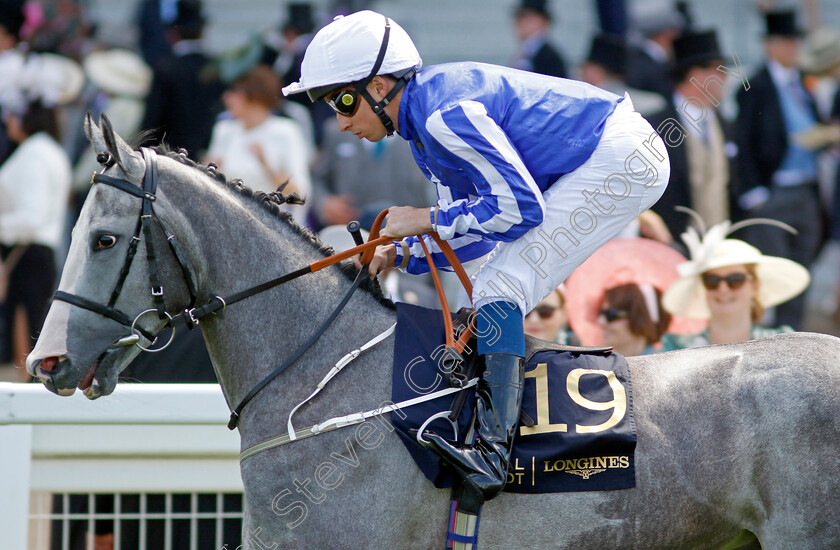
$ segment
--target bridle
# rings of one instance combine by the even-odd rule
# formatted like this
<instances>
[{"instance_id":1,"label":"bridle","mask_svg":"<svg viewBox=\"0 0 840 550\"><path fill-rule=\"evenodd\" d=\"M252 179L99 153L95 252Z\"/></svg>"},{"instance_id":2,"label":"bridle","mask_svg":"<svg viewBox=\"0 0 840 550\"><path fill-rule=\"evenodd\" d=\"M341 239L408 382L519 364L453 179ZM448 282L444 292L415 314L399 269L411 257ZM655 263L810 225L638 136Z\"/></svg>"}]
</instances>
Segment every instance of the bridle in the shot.
<instances>
[{"instance_id":1,"label":"bridle","mask_svg":"<svg viewBox=\"0 0 840 550\"><path fill-rule=\"evenodd\" d=\"M314 272L363 252L363 262L368 263L376 246L391 241L386 237L372 239L362 244L360 232L353 233L359 246L312 263L305 267L225 297L214 296L203 306L196 308L197 294L194 274L174 238L154 211L158 177L156 151L142 147L145 171L140 187L128 181L93 172L91 184L102 183L141 199L141 208L136 226L116 284L106 305L82 296L62 291L55 291L54 299L109 318L129 329L129 335L118 339L112 347L136 345L145 351L156 352L163 350L172 342L176 325L183 323L192 329L204 317L219 312L229 305L309 273ZM160 227L182 271L190 296L189 307L178 314L170 314L167 310L163 286L159 283L157 257L153 242L153 223ZM133 318L115 307L141 241L141 234L145 243L151 296L155 307L142 311ZM323 333L344 307L364 278L365 269L359 271L350 289L318 331L285 362L250 391L232 413L229 428L235 428L242 409L258 392L302 355ZM158 337L137 325L140 318L155 311L159 319L166 321L162 328L170 327L173 331L168 341L163 347L151 348ZM147 348L139 344L141 336L151 342ZM386 211L377 218L376 227L380 226Z\"/></svg>"},{"instance_id":2,"label":"bridle","mask_svg":"<svg viewBox=\"0 0 840 550\"><path fill-rule=\"evenodd\" d=\"M145 171L140 188L126 180L115 178L94 172L91 179L91 184L102 183L141 199L141 208L133 235L128 246L127 253L114 288L107 303L103 304L84 297L59 290L55 292L54 299L66 302L77 307L94 312L117 322L130 330L130 334L117 340L113 346L125 346L136 345L146 351L156 352L164 349L171 343L174 336L174 328L168 342L160 348L151 348L158 338L138 325L139 318L149 313L156 312L159 319L167 321L170 326L174 318L167 310L163 286L159 283L157 257L154 246L153 231L153 223L160 227L182 271L190 297L190 310L194 307L197 299L195 282L193 272L176 242L173 234L168 231L154 210L158 177L156 152L146 147L141 150L145 163ZM154 304L154 308L144 310L133 318L115 307L123 288L141 240L141 233L145 243L151 296ZM150 342L149 347L141 346L139 336L143 336Z\"/></svg>"},{"instance_id":3,"label":"bridle","mask_svg":"<svg viewBox=\"0 0 840 550\"><path fill-rule=\"evenodd\" d=\"M213 296L204 306L196 307L197 294L194 274L176 242L173 234L168 231L154 210L158 177L156 151L142 147L145 171L140 187L126 180L115 178L94 172L90 183L102 183L141 199L142 203L138 221L116 284L106 305L81 296L57 290L53 298L114 320L129 329L130 334L119 339L111 346L125 346L136 345L146 351L158 352L165 348L172 342L176 325L183 323L192 329L204 317L224 310L227 306L307 274L312 273L362 253L361 262L364 266L371 262L376 246L391 242L390 237L379 237L379 230L388 210L383 210L375 220L367 242L362 243L360 233L356 230L354 237L358 246L311 263L304 267L225 297ZM161 228L183 274L190 296L189 307L176 315L168 313L164 296L164 287L159 283L157 262L152 233L153 222ZM131 320L130 316L115 307L140 242L141 231L145 241L151 295L155 307L142 311ZM232 411L228 426L231 430L236 428L242 410L264 387L298 359L316 342L342 310L362 281L367 270L363 267L343 298L315 333L286 360L253 388ZM426 246L421 239L439 295L443 311L447 342L446 351L456 355L463 350L470 335L470 330L464 331L457 341L453 338L452 321L438 275ZM157 337L136 324L141 317L155 311L161 321L166 321L161 329L170 327L172 331L169 341L162 347L151 349ZM454 269L471 296L471 286L467 276L450 246L432 231L431 235ZM139 345L140 335L150 341L149 348Z\"/></svg>"}]
</instances>

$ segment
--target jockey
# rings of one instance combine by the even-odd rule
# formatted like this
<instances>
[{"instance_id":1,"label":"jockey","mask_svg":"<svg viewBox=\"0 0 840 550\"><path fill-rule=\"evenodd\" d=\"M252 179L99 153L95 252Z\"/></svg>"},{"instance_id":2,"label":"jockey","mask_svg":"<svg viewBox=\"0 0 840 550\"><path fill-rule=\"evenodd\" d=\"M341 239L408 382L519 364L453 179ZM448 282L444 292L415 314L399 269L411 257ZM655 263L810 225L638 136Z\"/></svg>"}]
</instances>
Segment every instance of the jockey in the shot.
<instances>
[{"instance_id":1,"label":"jockey","mask_svg":"<svg viewBox=\"0 0 840 550\"><path fill-rule=\"evenodd\" d=\"M472 279L477 322L478 351L486 363L478 393L475 444L464 448L433 433L424 433L428 445L455 469L466 488L478 498L490 499L503 489L521 406L525 348L522 317L558 286L588 256L656 202L668 183L669 165L664 144L647 122L633 108L631 101L587 84L492 65L466 62L437 65L420 70L422 59L408 34L392 20L369 10L338 18L317 33L304 54L300 80L283 88L284 96L306 91L312 101L324 100L335 110L340 130L376 142L395 133L410 143L417 165L437 187L438 203L428 208L390 207L381 235L395 239L393 243L378 247L369 267L372 276L388 266L418 274L430 270L416 235L434 231L451 245L462 262L489 255ZM428 235L424 241L439 266L447 261Z\"/></svg>"}]
</instances>

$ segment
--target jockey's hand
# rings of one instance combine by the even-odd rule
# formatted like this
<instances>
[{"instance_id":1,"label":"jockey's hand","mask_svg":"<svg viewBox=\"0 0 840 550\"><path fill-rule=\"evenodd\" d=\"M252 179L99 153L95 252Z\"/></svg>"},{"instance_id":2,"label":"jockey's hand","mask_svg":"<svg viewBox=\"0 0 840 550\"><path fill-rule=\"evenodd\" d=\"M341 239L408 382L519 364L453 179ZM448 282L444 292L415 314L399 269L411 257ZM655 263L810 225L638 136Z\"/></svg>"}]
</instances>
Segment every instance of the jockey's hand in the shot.
<instances>
[{"instance_id":1,"label":"jockey's hand","mask_svg":"<svg viewBox=\"0 0 840 550\"><path fill-rule=\"evenodd\" d=\"M430 208L401 207L391 206L385 218L385 227L380 231L380 235L395 239L400 239L407 236L416 235L426 233L433 229L430 217Z\"/></svg>"},{"instance_id":2,"label":"jockey's hand","mask_svg":"<svg viewBox=\"0 0 840 550\"><path fill-rule=\"evenodd\" d=\"M396 246L393 242L388 244L377 246L372 259L368 267L370 276L372 279L379 273L388 269L395 267L396 253Z\"/></svg>"}]
</instances>

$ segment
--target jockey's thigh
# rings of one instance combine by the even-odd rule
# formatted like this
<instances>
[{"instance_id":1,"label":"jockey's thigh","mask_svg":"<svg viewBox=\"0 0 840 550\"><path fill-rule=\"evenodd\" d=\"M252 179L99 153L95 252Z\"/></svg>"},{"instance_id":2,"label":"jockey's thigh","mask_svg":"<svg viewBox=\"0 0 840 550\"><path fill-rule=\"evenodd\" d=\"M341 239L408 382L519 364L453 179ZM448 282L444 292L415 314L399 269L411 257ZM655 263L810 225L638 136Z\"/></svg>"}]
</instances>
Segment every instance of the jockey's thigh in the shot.
<instances>
[{"instance_id":1,"label":"jockey's thigh","mask_svg":"<svg viewBox=\"0 0 840 550\"><path fill-rule=\"evenodd\" d=\"M514 242L500 242L473 278L473 301L476 308L492 301L506 300L517 304L524 315L568 277L572 271L601 246L621 232L633 219L653 205L663 193L669 179L670 167L665 146L656 132L633 108L630 99L626 96L607 120L601 140L590 158L577 169L559 178L544 194L546 210L543 222Z\"/></svg>"}]
</instances>

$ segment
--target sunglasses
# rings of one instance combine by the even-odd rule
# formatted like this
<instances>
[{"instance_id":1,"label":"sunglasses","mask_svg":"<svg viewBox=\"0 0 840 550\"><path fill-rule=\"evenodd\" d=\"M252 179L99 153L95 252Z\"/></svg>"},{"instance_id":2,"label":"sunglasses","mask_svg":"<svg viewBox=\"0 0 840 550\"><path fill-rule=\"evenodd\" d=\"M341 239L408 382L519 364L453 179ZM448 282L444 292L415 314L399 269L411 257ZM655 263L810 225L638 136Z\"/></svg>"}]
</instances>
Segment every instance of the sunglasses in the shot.
<instances>
[{"instance_id":1,"label":"sunglasses","mask_svg":"<svg viewBox=\"0 0 840 550\"><path fill-rule=\"evenodd\" d=\"M556 306L548 305L537 305L528 315L536 312L540 319L549 319L555 312L558 308Z\"/></svg>"},{"instance_id":2,"label":"sunglasses","mask_svg":"<svg viewBox=\"0 0 840 550\"><path fill-rule=\"evenodd\" d=\"M738 290L752 277L745 273L734 273L724 277L714 274L702 274L702 283L707 290L715 290L720 286L721 282L725 281L729 288L733 290Z\"/></svg>"},{"instance_id":3,"label":"sunglasses","mask_svg":"<svg viewBox=\"0 0 840 550\"><path fill-rule=\"evenodd\" d=\"M344 116L351 117L355 115L358 109L360 103L359 98L359 91L355 89L349 89L340 91L330 98L325 99L326 102L335 112Z\"/></svg>"},{"instance_id":4,"label":"sunglasses","mask_svg":"<svg viewBox=\"0 0 840 550\"><path fill-rule=\"evenodd\" d=\"M624 319L628 317L628 313L613 306L606 308L599 311L599 315L604 317L609 324L620 319Z\"/></svg>"}]
</instances>

